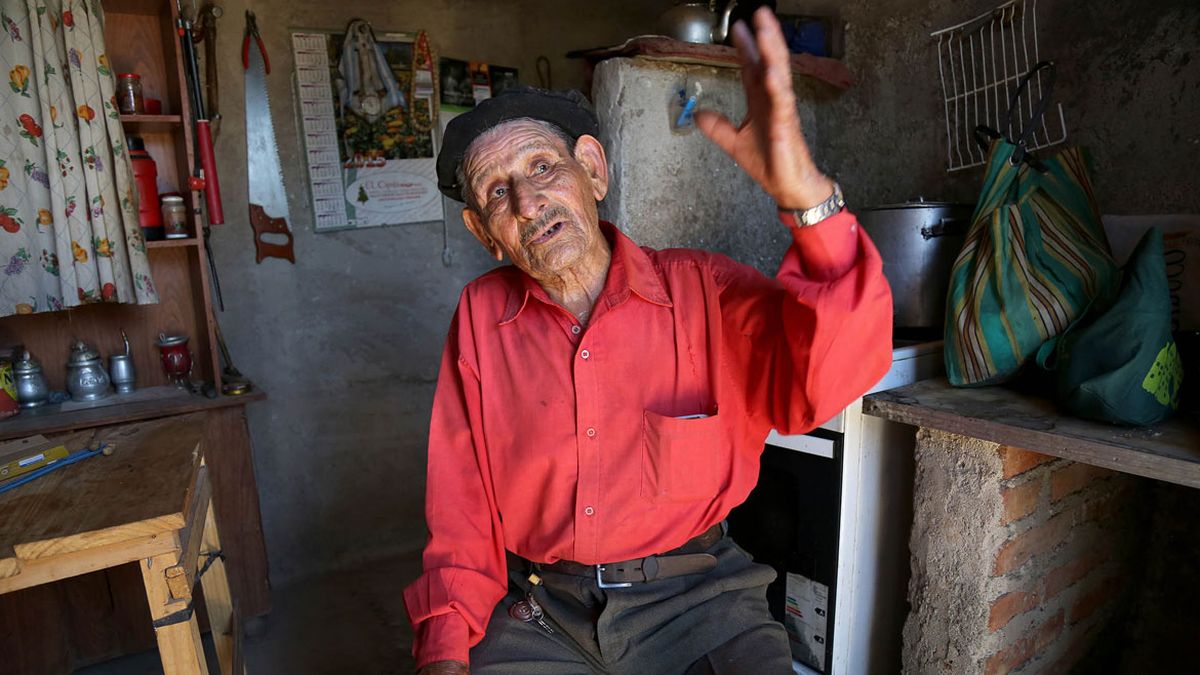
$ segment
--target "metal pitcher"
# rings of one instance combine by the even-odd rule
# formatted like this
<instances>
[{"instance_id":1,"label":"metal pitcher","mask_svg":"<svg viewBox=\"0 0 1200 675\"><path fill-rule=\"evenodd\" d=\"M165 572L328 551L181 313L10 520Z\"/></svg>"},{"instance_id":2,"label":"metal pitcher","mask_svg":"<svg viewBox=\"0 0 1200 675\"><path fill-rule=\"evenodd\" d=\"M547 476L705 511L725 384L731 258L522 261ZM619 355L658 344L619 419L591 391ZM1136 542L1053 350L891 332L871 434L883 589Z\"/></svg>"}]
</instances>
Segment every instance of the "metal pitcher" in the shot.
<instances>
[{"instance_id":1,"label":"metal pitcher","mask_svg":"<svg viewBox=\"0 0 1200 675\"><path fill-rule=\"evenodd\" d=\"M662 34L680 41L701 44L723 43L727 39L731 13L737 5L737 0L730 0L718 18L715 9L715 0L707 2L678 2L659 17L659 29Z\"/></svg>"}]
</instances>

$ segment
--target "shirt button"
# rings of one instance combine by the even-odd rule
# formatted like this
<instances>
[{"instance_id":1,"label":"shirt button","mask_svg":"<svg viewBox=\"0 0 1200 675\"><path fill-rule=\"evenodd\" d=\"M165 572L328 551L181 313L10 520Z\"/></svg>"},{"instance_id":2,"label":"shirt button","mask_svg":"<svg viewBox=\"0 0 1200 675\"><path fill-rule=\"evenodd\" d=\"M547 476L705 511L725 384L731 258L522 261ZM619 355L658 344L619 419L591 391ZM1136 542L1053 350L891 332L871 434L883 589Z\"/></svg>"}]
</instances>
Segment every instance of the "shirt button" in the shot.
<instances>
[{"instance_id":1,"label":"shirt button","mask_svg":"<svg viewBox=\"0 0 1200 675\"><path fill-rule=\"evenodd\" d=\"M584 509L584 511L585 515L590 516L594 515L594 511L593 507L589 506Z\"/></svg>"},{"instance_id":2,"label":"shirt button","mask_svg":"<svg viewBox=\"0 0 1200 675\"><path fill-rule=\"evenodd\" d=\"M586 431L587 436L590 437L594 437L596 434L596 430L593 428L589 427Z\"/></svg>"},{"instance_id":3,"label":"shirt button","mask_svg":"<svg viewBox=\"0 0 1200 675\"><path fill-rule=\"evenodd\" d=\"M590 357L590 353L587 349L583 349L580 354L581 358L586 360Z\"/></svg>"},{"instance_id":4,"label":"shirt button","mask_svg":"<svg viewBox=\"0 0 1200 675\"><path fill-rule=\"evenodd\" d=\"M572 325L570 329L573 334L578 335L581 331L581 327L578 325Z\"/></svg>"}]
</instances>

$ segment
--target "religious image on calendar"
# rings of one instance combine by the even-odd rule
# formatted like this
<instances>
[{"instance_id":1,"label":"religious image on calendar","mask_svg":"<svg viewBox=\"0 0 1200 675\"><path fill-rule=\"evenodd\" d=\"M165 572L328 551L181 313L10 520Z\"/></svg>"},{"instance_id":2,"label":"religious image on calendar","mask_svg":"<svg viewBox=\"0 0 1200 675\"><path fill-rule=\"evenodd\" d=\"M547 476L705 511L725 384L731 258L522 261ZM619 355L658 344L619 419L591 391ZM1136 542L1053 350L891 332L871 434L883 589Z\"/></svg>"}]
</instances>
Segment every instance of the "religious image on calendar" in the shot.
<instances>
[{"instance_id":1,"label":"religious image on calendar","mask_svg":"<svg viewBox=\"0 0 1200 675\"><path fill-rule=\"evenodd\" d=\"M308 31L292 33L297 76L297 84L316 231L440 221L443 216L436 180L436 65L425 33L376 33L367 22L354 20L342 31Z\"/></svg>"}]
</instances>

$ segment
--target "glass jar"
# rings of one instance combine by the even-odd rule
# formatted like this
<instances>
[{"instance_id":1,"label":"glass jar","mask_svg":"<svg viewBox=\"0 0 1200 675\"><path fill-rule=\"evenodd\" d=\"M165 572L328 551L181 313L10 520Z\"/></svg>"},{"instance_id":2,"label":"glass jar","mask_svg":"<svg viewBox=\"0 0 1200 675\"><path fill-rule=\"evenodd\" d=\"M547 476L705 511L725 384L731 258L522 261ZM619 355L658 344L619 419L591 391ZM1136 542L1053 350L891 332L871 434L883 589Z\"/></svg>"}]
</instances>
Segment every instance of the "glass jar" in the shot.
<instances>
[{"instance_id":1,"label":"glass jar","mask_svg":"<svg viewBox=\"0 0 1200 675\"><path fill-rule=\"evenodd\" d=\"M133 73L120 73L118 77L116 92L117 105L121 114L144 114L144 107L143 90L140 75Z\"/></svg>"},{"instance_id":2,"label":"glass jar","mask_svg":"<svg viewBox=\"0 0 1200 675\"><path fill-rule=\"evenodd\" d=\"M161 198L162 204L162 219L164 234L167 239L185 238L189 236L187 224L187 210L183 202L183 197L176 195L166 195Z\"/></svg>"}]
</instances>

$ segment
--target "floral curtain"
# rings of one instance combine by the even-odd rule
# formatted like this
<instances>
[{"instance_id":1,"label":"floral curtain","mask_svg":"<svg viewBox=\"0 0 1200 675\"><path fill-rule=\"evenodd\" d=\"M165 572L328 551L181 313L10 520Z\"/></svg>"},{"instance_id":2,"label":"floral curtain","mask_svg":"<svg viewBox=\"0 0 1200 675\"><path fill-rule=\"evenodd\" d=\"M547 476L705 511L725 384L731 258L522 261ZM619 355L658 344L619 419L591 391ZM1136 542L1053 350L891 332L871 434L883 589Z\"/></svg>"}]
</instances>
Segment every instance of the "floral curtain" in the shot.
<instances>
[{"instance_id":1,"label":"floral curtain","mask_svg":"<svg viewBox=\"0 0 1200 675\"><path fill-rule=\"evenodd\" d=\"M56 310L94 302L157 303L140 225L132 171L114 97L114 77L104 49L103 18L99 0L0 0L0 72L9 76L0 96L0 293L0 316Z\"/></svg>"}]
</instances>

